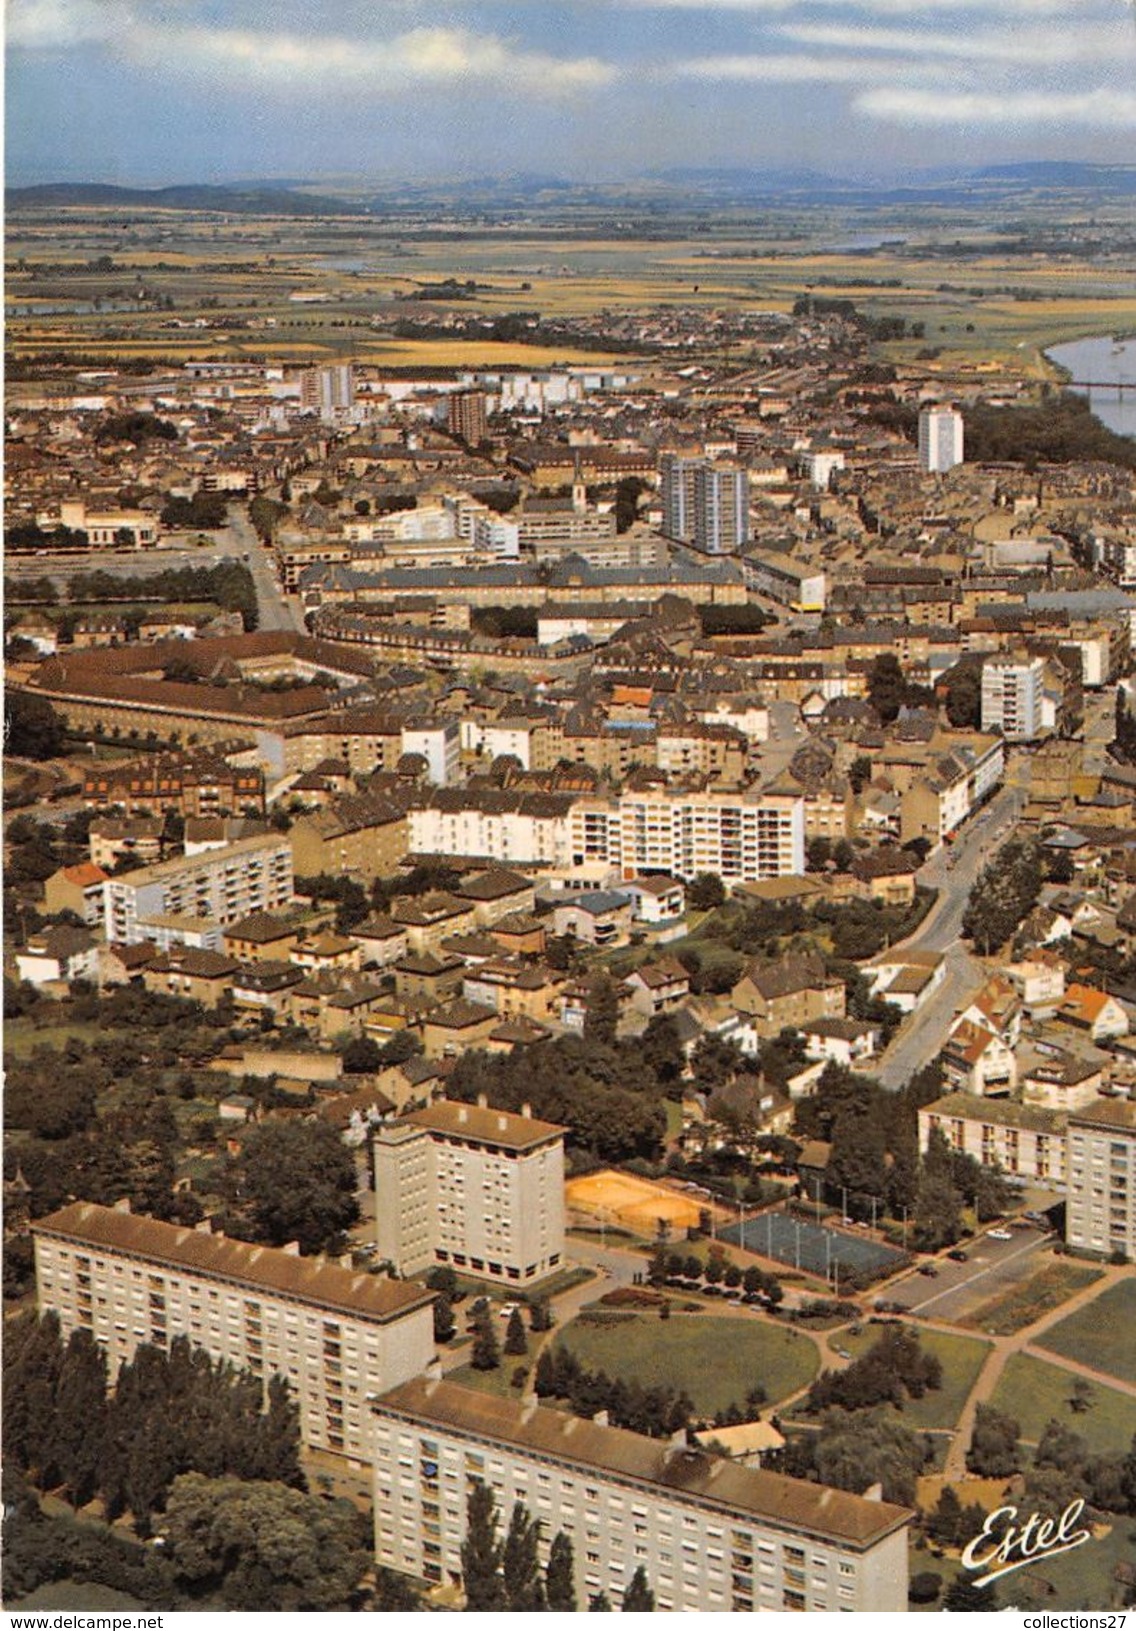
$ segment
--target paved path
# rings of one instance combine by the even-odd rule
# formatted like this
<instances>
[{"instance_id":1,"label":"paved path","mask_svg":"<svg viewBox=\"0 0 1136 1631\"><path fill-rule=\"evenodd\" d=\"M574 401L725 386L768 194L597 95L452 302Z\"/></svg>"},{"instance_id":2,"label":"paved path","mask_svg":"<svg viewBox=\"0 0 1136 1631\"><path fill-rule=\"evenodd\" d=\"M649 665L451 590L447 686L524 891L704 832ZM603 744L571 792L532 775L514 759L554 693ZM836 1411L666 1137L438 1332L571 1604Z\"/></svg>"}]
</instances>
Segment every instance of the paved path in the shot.
<instances>
[{"instance_id":1,"label":"paved path","mask_svg":"<svg viewBox=\"0 0 1136 1631\"><path fill-rule=\"evenodd\" d=\"M1034 1340L1046 1330L1091 1303L1113 1284L1132 1274L1129 1268L1106 1268L1100 1279L1012 1335L992 1338L993 1348L977 1378L959 1418L943 1469L944 1477L957 1480L966 1474L966 1453L970 1446L978 1404L990 1401L1010 1358L1016 1353L1029 1352L1060 1368L1136 1398L1136 1387L1106 1373L1070 1360L1059 1354L1033 1347Z\"/></svg>"}]
</instances>

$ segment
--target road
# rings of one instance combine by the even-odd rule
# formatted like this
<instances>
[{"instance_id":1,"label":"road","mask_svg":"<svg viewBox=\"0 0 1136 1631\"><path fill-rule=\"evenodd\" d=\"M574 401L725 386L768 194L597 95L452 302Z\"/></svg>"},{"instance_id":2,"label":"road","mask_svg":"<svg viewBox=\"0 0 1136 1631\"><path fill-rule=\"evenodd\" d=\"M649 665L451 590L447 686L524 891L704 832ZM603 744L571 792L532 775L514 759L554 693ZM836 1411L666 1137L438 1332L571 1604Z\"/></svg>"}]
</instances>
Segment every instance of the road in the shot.
<instances>
[{"instance_id":1,"label":"road","mask_svg":"<svg viewBox=\"0 0 1136 1631\"><path fill-rule=\"evenodd\" d=\"M1012 1231L1011 1241L993 1241L987 1233L965 1243L969 1261L955 1264L943 1255L934 1259L937 1277L925 1277L916 1270L888 1285L884 1294L887 1300L900 1304L908 1313L936 1321L954 1322L1030 1276L1049 1259L1044 1255L1053 1243L1052 1237L1032 1230L1027 1233Z\"/></svg>"},{"instance_id":2,"label":"road","mask_svg":"<svg viewBox=\"0 0 1136 1631\"><path fill-rule=\"evenodd\" d=\"M231 552L246 562L253 577L257 597L260 631L304 632L303 624L298 613L280 589L271 552L260 540L243 507L230 506L228 513L229 522L226 532L235 547Z\"/></svg>"},{"instance_id":3,"label":"road","mask_svg":"<svg viewBox=\"0 0 1136 1631\"><path fill-rule=\"evenodd\" d=\"M9 577L52 577L60 583L77 574L98 570L126 580L150 576L167 569L186 567L211 567L227 559L247 564L253 577L257 597L260 629L270 631L305 632L300 611L281 593L270 549L263 545L250 522L244 506L229 505L227 527L217 530L206 545L122 551L91 551L83 555L24 555L7 558L4 570Z\"/></svg>"},{"instance_id":4,"label":"road","mask_svg":"<svg viewBox=\"0 0 1136 1631\"><path fill-rule=\"evenodd\" d=\"M988 971L982 960L974 956L961 938L962 923L971 888L996 847L1007 838L1027 799L1018 766L1014 765L1011 776L978 817L968 825L950 850L941 848L920 871L919 882L938 889L941 896L924 921L909 939L877 960L893 957L897 951L942 953L946 961L945 977L939 987L899 1028L876 1073L883 1087L898 1091L941 1048L957 1010L984 981Z\"/></svg>"}]
</instances>

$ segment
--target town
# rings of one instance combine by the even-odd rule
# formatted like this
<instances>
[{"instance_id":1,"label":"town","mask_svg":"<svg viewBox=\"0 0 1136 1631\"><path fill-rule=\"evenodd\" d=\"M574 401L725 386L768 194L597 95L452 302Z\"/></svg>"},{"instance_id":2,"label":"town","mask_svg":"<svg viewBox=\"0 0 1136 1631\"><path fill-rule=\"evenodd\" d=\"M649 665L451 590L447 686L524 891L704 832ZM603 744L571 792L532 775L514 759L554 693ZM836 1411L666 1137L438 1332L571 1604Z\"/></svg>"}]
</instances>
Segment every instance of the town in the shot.
<instances>
[{"instance_id":1,"label":"town","mask_svg":"<svg viewBox=\"0 0 1136 1631\"><path fill-rule=\"evenodd\" d=\"M808 283L767 305L695 290L542 309L530 283L507 312L455 240L448 274L371 312L356 352L297 356L284 318L165 296L161 265L50 260L63 230L97 248L120 209L18 220L5 436L5 1423L10 1603L65 1577L123 1604L218 1608L777 1611L1120 1607L1135 1601L1136 1373L1127 1322L1136 1312L1136 444L1106 428L1037 348L930 344L926 323ZM1093 1543L987 1586L969 1579L966 1548L1006 1503L1054 1517L1084 1500ZM307 320L331 298L282 255L273 276ZM210 1541L240 1516L246 1551ZM510 360L466 362L489 337ZM424 360L384 364L388 339Z\"/></svg>"}]
</instances>

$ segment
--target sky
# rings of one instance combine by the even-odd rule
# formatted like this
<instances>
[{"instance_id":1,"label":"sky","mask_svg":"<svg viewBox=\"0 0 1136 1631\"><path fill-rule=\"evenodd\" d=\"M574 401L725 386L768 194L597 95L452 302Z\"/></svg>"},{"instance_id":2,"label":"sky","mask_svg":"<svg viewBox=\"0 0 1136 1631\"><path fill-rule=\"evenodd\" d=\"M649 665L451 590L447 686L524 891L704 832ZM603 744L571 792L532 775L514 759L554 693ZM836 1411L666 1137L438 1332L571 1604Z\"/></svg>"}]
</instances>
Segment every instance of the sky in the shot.
<instances>
[{"instance_id":1,"label":"sky","mask_svg":"<svg viewBox=\"0 0 1136 1631\"><path fill-rule=\"evenodd\" d=\"M562 0L39 0L7 0L6 168L8 184L80 179L138 185L278 178L436 179L524 173L616 180L674 167L802 168L838 176L892 176L913 170L1040 158L1136 162L1136 0Z\"/></svg>"}]
</instances>

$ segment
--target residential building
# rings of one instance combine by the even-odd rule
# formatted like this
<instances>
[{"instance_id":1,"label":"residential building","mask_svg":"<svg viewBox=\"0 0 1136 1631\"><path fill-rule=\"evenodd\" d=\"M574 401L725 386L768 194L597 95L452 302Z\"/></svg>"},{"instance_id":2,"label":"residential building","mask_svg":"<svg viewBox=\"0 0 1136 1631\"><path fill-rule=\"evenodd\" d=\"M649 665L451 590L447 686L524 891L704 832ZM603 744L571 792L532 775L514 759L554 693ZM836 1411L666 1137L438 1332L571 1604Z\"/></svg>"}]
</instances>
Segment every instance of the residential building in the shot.
<instances>
[{"instance_id":1,"label":"residential building","mask_svg":"<svg viewBox=\"0 0 1136 1631\"><path fill-rule=\"evenodd\" d=\"M15 960L19 980L28 982L37 987L53 983L97 979L99 965L98 946L89 929L67 924L60 924L47 927L29 938L24 946L17 951Z\"/></svg>"},{"instance_id":2,"label":"residential building","mask_svg":"<svg viewBox=\"0 0 1136 1631\"><path fill-rule=\"evenodd\" d=\"M919 414L918 431L919 460L922 470L931 473L944 473L964 461L964 424L962 414L950 407L933 407L924 410Z\"/></svg>"},{"instance_id":3,"label":"residential building","mask_svg":"<svg viewBox=\"0 0 1136 1631\"><path fill-rule=\"evenodd\" d=\"M1068 1172L1066 1241L1071 1247L1104 1256L1121 1254L1130 1261L1136 1258L1136 1100L1119 1098L1102 1099L1070 1116L1068 1124Z\"/></svg>"},{"instance_id":4,"label":"residential building","mask_svg":"<svg viewBox=\"0 0 1136 1631\"><path fill-rule=\"evenodd\" d=\"M1039 1105L1020 1103L1012 1099L982 1098L968 1092L951 1092L918 1111L920 1147L925 1152L932 1129L941 1131L952 1148L971 1155L985 1167L999 1166L1008 1176L1056 1190L1064 1189L1066 1170L1065 1115Z\"/></svg>"},{"instance_id":5,"label":"residential building","mask_svg":"<svg viewBox=\"0 0 1136 1631\"><path fill-rule=\"evenodd\" d=\"M376 1239L379 1255L405 1277L442 1264L479 1278L530 1288L561 1266L564 1252L564 1128L531 1117L488 1108L482 1100L477 1105L440 1101L376 1130L374 1141Z\"/></svg>"},{"instance_id":6,"label":"residential building","mask_svg":"<svg viewBox=\"0 0 1136 1631\"><path fill-rule=\"evenodd\" d=\"M579 1603L603 1591L616 1609L635 1571L642 1566L662 1612L856 1611L878 1613L907 1611L909 1509L745 1466L683 1443L654 1439L538 1405L534 1399L500 1399L438 1379L405 1383L374 1402L374 1500L376 1564L438 1584L460 1586L468 1491L479 1480L490 1487L503 1514L522 1502L541 1525L541 1562L558 1530L572 1541Z\"/></svg>"},{"instance_id":7,"label":"residential building","mask_svg":"<svg viewBox=\"0 0 1136 1631\"><path fill-rule=\"evenodd\" d=\"M644 872L669 873L687 882L701 872L715 872L727 886L804 872L804 803L799 796L749 790L732 794L708 788L685 790L678 787L631 785L615 799L581 798L573 803L570 816L570 845L572 864L579 866L598 861L608 864L628 879Z\"/></svg>"},{"instance_id":8,"label":"residential building","mask_svg":"<svg viewBox=\"0 0 1136 1631\"><path fill-rule=\"evenodd\" d=\"M273 835L239 840L220 850L212 850L198 856L174 858L104 882L104 917L107 939L129 944L146 937L141 928L142 920L171 915L199 918L224 928L254 912L273 911L289 905L293 898L292 853L286 836Z\"/></svg>"},{"instance_id":9,"label":"residential building","mask_svg":"<svg viewBox=\"0 0 1136 1631\"><path fill-rule=\"evenodd\" d=\"M50 916L66 911L73 912L92 928L102 924L104 905L104 886L109 876L102 865L92 860L61 868L46 879L44 886L44 910Z\"/></svg>"},{"instance_id":10,"label":"residential building","mask_svg":"<svg viewBox=\"0 0 1136 1631\"><path fill-rule=\"evenodd\" d=\"M984 731L999 730L1006 739L1013 741L1032 741L1042 733L1045 658L1022 655L988 659L983 666L981 684L981 724Z\"/></svg>"},{"instance_id":11,"label":"residential building","mask_svg":"<svg viewBox=\"0 0 1136 1631\"><path fill-rule=\"evenodd\" d=\"M112 1376L145 1343L167 1351L173 1338L182 1335L217 1359L267 1378L277 1374L288 1380L299 1407L302 1445L366 1463L371 1455L367 1397L422 1373L434 1355L432 1294L422 1288L341 1268L328 1260L230 1239L203 1226L193 1230L131 1214L128 1210L76 1202L34 1223L38 1309L58 1314L64 1336L85 1328L106 1350Z\"/></svg>"},{"instance_id":12,"label":"residential building","mask_svg":"<svg viewBox=\"0 0 1136 1631\"><path fill-rule=\"evenodd\" d=\"M733 554L743 547L749 537L749 492L748 475L744 467L726 462L699 462L694 469L694 518L693 543L696 548L710 555Z\"/></svg>"},{"instance_id":13,"label":"residential building","mask_svg":"<svg viewBox=\"0 0 1136 1631\"><path fill-rule=\"evenodd\" d=\"M487 439L488 430L485 392L478 390L460 390L449 393L446 404L446 421L449 432L474 448Z\"/></svg>"},{"instance_id":14,"label":"residential building","mask_svg":"<svg viewBox=\"0 0 1136 1631\"><path fill-rule=\"evenodd\" d=\"M305 878L353 873L369 878L393 874L409 850L408 824L404 809L385 796L367 793L334 799L327 807L295 819L287 835L296 875Z\"/></svg>"},{"instance_id":15,"label":"residential building","mask_svg":"<svg viewBox=\"0 0 1136 1631\"><path fill-rule=\"evenodd\" d=\"M844 1017L846 993L843 981L827 975L819 958L808 956L794 958L786 956L776 961L754 961L732 990L730 1000L734 1009L750 1018L759 1037L774 1037L786 1028L801 1029L810 1021Z\"/></svg>"}]
</instances>

